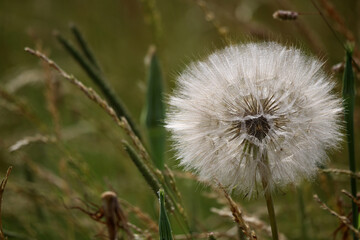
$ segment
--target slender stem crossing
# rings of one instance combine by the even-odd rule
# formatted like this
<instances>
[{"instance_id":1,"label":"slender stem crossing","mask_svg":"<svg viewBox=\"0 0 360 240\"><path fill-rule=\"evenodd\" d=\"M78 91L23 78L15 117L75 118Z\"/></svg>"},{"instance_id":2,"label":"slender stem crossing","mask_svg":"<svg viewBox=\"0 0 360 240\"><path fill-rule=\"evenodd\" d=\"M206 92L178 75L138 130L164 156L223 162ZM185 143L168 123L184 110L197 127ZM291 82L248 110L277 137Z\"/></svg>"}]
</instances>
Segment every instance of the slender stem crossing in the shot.
<instances>
[{"instance_id":1,"label":"slender stem crossing","mask_svg":"<svg viewBox=\"0 0 360 240\"><path fill-rule=\"evenodd\" d=\"M266 201L268 212L270 223L272 234L272 239L275 240L279 240L278 230L276 220L273 202L271 193L270 189L268 185L269 178L267 177L271 175L268 162L267 154L263 154L262 159L263 164L265 169L262 171L260 171L262 184L264 189L264 196Z\"/></svg>"}]
</instances>

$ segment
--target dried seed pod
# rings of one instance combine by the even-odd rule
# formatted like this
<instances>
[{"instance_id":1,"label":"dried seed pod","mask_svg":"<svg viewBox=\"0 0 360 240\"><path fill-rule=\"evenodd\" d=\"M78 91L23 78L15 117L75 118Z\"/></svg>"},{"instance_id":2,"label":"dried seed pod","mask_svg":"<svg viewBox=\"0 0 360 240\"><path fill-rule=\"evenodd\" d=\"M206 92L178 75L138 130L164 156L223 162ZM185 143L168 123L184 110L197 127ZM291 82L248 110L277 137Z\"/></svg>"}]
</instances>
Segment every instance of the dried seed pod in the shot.
<instances>
[{"instance_id":1,"label":"dried seed pod","mask_svg":"<svg viewBox=\"0 0 360 240\"><path fill-rule=\"evenodd\" d=\"M298 13L298 12L283 10L276 10L278 11L274 12L273 17L274 19L283 20L295 20L297 19L299 14Z\"/></svg>"},{"instance_id":2,"label":"dried seed pod","mask_svg":"<svg viewBox=\"0 0 360 240\"><path fill-rule=\"evenodd\" d=\"M127 234L129 239L134 239L133 233L131 231L128 225L128 221L126 216L124 212L119 204L116 193L115 193L111 191L106 191L101 195L102 203L102 208L103 214L106 220L107 230L108 228L109 239L114 240L118 239L117 235L117 231L119 227L123 229L126 233Z\"/></svg>"}]
</instances>

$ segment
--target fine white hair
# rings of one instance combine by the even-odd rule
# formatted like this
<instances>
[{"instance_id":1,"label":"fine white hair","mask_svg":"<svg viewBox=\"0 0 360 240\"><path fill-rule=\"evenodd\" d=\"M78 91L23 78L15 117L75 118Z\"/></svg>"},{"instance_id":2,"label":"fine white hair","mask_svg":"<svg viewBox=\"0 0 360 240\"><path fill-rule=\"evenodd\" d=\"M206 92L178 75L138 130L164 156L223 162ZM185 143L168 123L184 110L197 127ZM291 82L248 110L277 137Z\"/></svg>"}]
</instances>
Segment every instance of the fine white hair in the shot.
<instances>
[{"instance_id":1,"label":"fine white hair","mask_svg":"<svg viewBox=\"0 0 360 240\"><path fill-rule=\"evenodd\" d=\"M330 78L322 69L323 63L293 47L286 47L274 42L264 42L229 46L212 54L204 60L192 64L178 76L176 89L169 99L169 109L167 113L166 126L171 133L174 147L181 165L196 172L201 180L208 182L216 181L229 189L251 197L261 188L256 188L264 175L268 185L271 190L291 183L297 183L304 178L311 178L316 174L317 168L327 160L326 150L336 147L341 139L340 124L342 110L342 101L332 93L334 85Z\"/></svg>"}]
</instances>

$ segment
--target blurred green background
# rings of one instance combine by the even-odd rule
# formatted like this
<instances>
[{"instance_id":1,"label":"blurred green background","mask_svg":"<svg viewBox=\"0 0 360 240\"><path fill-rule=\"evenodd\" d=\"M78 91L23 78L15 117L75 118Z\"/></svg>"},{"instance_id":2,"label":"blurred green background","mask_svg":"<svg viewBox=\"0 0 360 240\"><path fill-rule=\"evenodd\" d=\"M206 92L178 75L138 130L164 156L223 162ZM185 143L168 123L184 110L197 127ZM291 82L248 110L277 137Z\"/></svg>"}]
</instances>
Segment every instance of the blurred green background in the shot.
<instances>
[{"instance_id":1,"label":"blurred green background","mask_svg":"<svg viewBox=\"0 0 360 240\"><path fill-rule=\"evenodd\" d=\"M80 198L99 204L101 192L114 189L119 197L139 207L156 221L158 217L158 201L124 151L121 142L124 134L102 110L87 98L77 89L49 70L35 58L24 51L26 46L42 50L65 70L96 90L97 88L82 69L62 47L53 35L55 29L74 43L69 27L70 22L76 24L87 40L111 86L126 106L143 133L145 128L140 123L141 113L145 105L147 66L146 56L151 45L156 46L165 86L165 92L170 93L177 75L187 64L231 43L253 40L273 40L298 46L326 60L326 70L330 72L333 65L344 61L344 50L322 19L310 1L297 0L293 1L237 0L116 0L98 1L0 0L0 87L14 98L10 98L0 94L0 175L4 175L9 164L14 166L5 192L2 211L3 227L9 234L9 239L91 239L102 238L103 225L92 220L85 214L65 206L82 205L75 199ZM333 233L340 224L337 219L319 208L311 196L316 193L335 210L345 215L350 212L351 202L339 191L344 188L349 189L349 179L345 176L333 176L321 174L313 183L307 182L297 190L291 185L286 192L278 192L274 199L280 230L289 239L304 239L301 228L300 198L304 201L306 231L309 239L331 239ZM226 231L235 226L230 218L223 218L210 211L211 207L222 208L223 204L210 196L211 191L203 185L189 179L177 178L192 228L196 232ZM340 23L327 14L326 4L332 4L355 40L359 37L359 24L360 0L331 1L316 1L343 42L347 40ZM9 153L9 147L27 136L54 134L56 127L49 109L45 80L49 73L56 79L57 94L55 101L59 114L62 144L36 142L24 147L13 153ZM265 204L262 198L250 201L234 196L246 214L267 221ZM302 13L297 21L280 21L272 18L272 14L278 9L287 9ZM348 169L346 151L341 149L332 153L330 167ZM168 146L166 163L176 172L182 172L177 167L171 151ZM333 73L339 96L341 93L341 74ZM174 233L179 234L184 232L171 217ZM358 103L355 110L355 127L359 124ZM25 107L32 117L24 115L18 104ZM130 212L130 220L139 224L139 220ZM356 127L356 142L358 146L358 129Z\"/></svg>"}]
</instances>

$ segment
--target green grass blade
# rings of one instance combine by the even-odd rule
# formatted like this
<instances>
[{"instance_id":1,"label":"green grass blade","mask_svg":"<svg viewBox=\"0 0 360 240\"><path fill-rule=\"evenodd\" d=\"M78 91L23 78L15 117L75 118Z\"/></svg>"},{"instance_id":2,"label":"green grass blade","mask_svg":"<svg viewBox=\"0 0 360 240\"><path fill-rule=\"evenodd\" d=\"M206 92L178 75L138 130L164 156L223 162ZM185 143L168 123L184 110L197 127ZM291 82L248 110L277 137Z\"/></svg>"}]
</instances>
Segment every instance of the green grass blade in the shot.
<instances>
[{"instance_id":1,"label":"green grass blade","mask_svg":"<svg viewBox=\"0 0 360 240\"><path fill-rule=\"evenodd\" d=\"M70 26L71 31L73 32L74 36L78 43L83 53L92 64L94 66L99 70L100 70L100 67L93 54L90 48L86 42L83 36L79 30L76 25L72 24Z\"/></svg>"},{"instance_id":2,"label":"green grass blade","mask_svg":"<svg viewBox=\"0 0 360 240\"><path fill-rule=\"evenodd\" d=\"M142 175L155 194L156 196L161 186L158 180L156 179L142 160L137 154L133 148L126 142L125 141L123 142L125 150Z\"/></svg>"},{"instance_id":3,"label":"green grass blade","mask_svg":"<svg viewBox=\"0 0 360 240\"><path fill-rule=\"evenodd\" d=\"M85 71L88 75L93 81L100 89L104 95L106 99L115 111L119 118L124 117L126 118L135 134L137 135L139 139L142 139L140 133L137 128L132 118L126 109L125 106L119 98L117 97L108 84L108 82L98 69L95 67L75 49L75 47L61 35L58 33L56 33L56 37L63 46Z\"/></svg>"},{"instance_id":4,"label":"green grass blade","mask_svg":"<svg viewBox=\"0 0 360 240\"><path fill-rule=\"evenodd\" d=\"M349 163L349 167L352 172L356 172L355 154L354 137L354 114L355 92L355 86L354 75L352 67L352 50L348 49L346 51L346 56L345 69L343 77L343 94L345 117L347 134L348 151ZM358 225L358 208L355 202L352 201L352 212L353 225L356 229ZM351 191L352 195L356 198L357 191L356 180L353 176L350 180L351 187ZM358 239L357 238L354 233L354 239Z\"/></svg>"},{"instance_id":5,"label":"green grass blade","mask_svg":"<svg viewBox=\"0 0 360 240\"><path fill-rule=\"evenodd\" d=\"M165 205L165 200L164 202L165 197L164 190L160 188L159 193L160 208L159 225L159 230L160 240L173 240L171 227L169 219L167 215Z\"/></svg>"},{"instance_id":6,"label":"green grass blade","mask_svg":"<svg viewBox=\"0 0 360 240\"><path fill-rule=\"evenodd\" d=\"M149 143L153 160L155 165L158 169L163 170L164 168L164 158L166 137L166 133L163 125L165 113L165 109L163 101L163 79L158 59L155 51L150 52L150 63L147 80L147 89L146 106L144 112L145 116L144 117L145 124L147 131Z\"/></svg>"}]
</instances>

